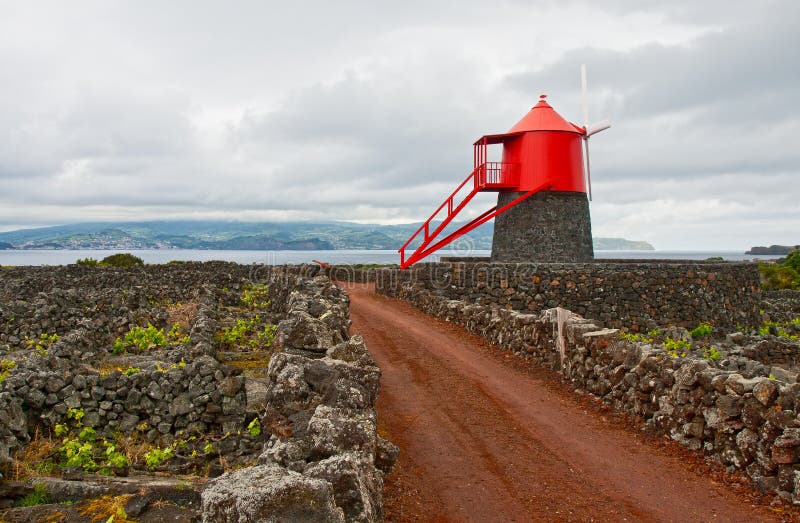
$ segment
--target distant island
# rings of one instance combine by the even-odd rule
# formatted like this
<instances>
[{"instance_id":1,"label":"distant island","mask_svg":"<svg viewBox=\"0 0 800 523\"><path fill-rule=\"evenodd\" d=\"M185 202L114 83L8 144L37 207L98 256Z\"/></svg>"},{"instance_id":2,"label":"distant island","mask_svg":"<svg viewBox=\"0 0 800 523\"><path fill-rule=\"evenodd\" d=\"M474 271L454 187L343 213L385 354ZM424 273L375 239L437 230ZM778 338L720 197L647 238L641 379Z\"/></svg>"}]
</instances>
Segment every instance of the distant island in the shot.
<instances>
[{"instance_id":1,"label":"distant island","mask_svg":"<svg viewBox=\"0 0 800 523\"><path fill-rule=\"evenodd\" d=\"M791 246L773 245L769 246L771 247L767 247L761 246L753 247L749 250L745 252L745 254L752 255L786 255L790 253L793 249L800 248L800 245Z\"/></svg>"},{"instance_id":2,"label":"distant island","mask_svg":"<svg viewBox=\"0 0 800 523\"><path fill-rule=\"evenodd\" d=\"M106 222L65 225L13 231L0 233L0 249L30 250L35 249L68 250L87 249L128 250L143 249L261 250L396 250L419 227L420 223L393 225L362 224L349 222L240 222L214 221L150 221L146 222ZM594 249L599 250L655 250L652 245L644 241L633 241L620 238L594 238ZM491 249L494 224L488 223L473 230L458 246L463 249L466 241L473 249Z\"/></svg>"}]
</instances>

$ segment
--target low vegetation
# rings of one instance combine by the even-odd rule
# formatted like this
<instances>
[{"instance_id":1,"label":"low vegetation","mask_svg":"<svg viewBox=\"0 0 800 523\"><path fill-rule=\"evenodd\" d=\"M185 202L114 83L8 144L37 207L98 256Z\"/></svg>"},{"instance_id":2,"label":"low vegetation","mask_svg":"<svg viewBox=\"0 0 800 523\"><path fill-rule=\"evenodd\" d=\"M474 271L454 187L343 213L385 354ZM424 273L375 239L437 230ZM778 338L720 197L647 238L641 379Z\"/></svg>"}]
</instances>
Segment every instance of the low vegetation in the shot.
<instances>
[{"instance_id":1,"label":"low vegetation","mask_svg":"<svg viewBox=\"0 0 800 523\"><path fill-rule=\"evenodd\" d=\"M269 349L272 345L277 327L269 323L264 314L252 314L257 311L262 311L270 306L269 289L266 284L246 284L239 299L244 308L233 306L232 310L241 312L245 316L234 319L232 324L219 330L214 337L222 350L232 351L244 349L258 351Z\"/></svg>"},{"instance_id":2,"label":"low vegetation","mask_svg":"<svg viewBox=\"0 0 800 523\"><path fill-rule=\"evenodd\" d=\"M25 338L27 347L34 349L35 353L40 356L46 356L48 350L53 343L57 342L61 338L56 334L51 334L43 333L37 338L30 338L26 335Z\"/></svg>"},{"instance_id":3,"label":"low vegetation","mask_svg":"<svg viewBox=\"0 0 800 523\"><path fill-rule=\"evenodd\" d=\"M132 267L144 265L144 261L140 258L129 253L120 253L106 257L99 261L89 257L77 260L75 264L93 267Z\"/></svg>"},{"instance_id":4,"label":"low vegetation","mask_svg":"<svg viewBox=\"0 0 800 523\"><path fill-rule=\"evenodd\" d=\"M781 322L768 321L763 324L757 330L758 334L763 335L772 335L787 339L795 342L800 341L800 318L794 318L793 320L781 323Z\"/></svg>"},{"instance_id":5,"label":"low vegetation","mask_svg":"<svg viewBox=\"0 0 800 523\"><path fill-rule=\"evenodd\" d=\"M74 408L67 412L67 422L55 425L54 436L62 438L61 443L57 450L59 459L58 466L78 468L85 472L95 472L102 475L118 474L125 472L130 464L128 457L120 450L114 442L98 437L94 428L82 425L85 413L82 409ZM52 462L42 464L46 468L52 469Z\"/></svg>"},{"instance_id":6,"label":"low vegetation","mask_svg":"<svg viewBox=\"0 0 800 523\"><path fill-rule=\"evenodd\" d=\"M653 329L645 333L638 333L626 331L619 332L619 336L623 339L633 342L645 343L662 346L671 358L681 358L686 357L693 351L707 360L714 361L722 359L722 353L714 347L706 343L713 331L713 326L708 323L702 322L688 333L692 339L675 339L667 335L660 329Z\"/></svg>"},{"instance_id":7,"label":"low vegetation","mask_svg":"<svg viewBox=\"0 0 800 523\"><path fill-rule=\"evenodd\" d=\"M762 276L763 287L766 289L791 289L800 290L800 249L794 249L784 258L775 263L760 263L759 266Z\"/></svg>"},{"instance_id":8,"label":"low vegetation","mask_svg":"<svg viewBox=\"0 0 800 523\"><path fill-rule=\"evenodd\" d=\"M38 482L33 485L33 490L20 499L18 504L22 507L28 507L46 504L50 502L50 496L46 484Z\"/></svg>"},{"instance_id":9,"label":"low vegetation","mask_svg":"<svg viewBox=\"0 0 800 523\"><path fill-rule=\"evenodd\" d=\"M123 336L115 341L113 348L114 354L120 354L132 351L142 353L155 348L162 348L167 346L167 336L163 329L159 329L150 324L145 328L136 326Z\"/></svg>"},{"instance_id":10,"label":"low vegetation","mask_svg":"<svg viewBox=\"0 0 800 523\"><path fill-rule=\"evenodd\" d=\"M259 309L268 307L270 305L269 294L269 289L267 285L257 283L255 284L248 284L244 286L241 298L242 303L247 307L251 309Z\"/></svg>"},{"instance_id":11,"label":"low vegetation","mask_svg":"<svg viewBox=\"0 0 800 523\"><path fill-rule=\"evenodd\" d=\"M135 326L122 337L115 340L113 347L113 354L122 354L132 352L141 354L153 349L164 348L170 345L178 345L190 343L190 336L185 332L185 328L179 323L175 322L168 332L158 328L149 323L146 327Z\"/></svg>"},{"instance_id":12,"label":"low vegetation","mask_svg":"<svg viewBox=\"0 0 800 523\"><path fill-rule=\"evenodd\" d=\"M0 362L0 383L3 383L10 373L16 366L17 364L14 360L2 359Z\"/></svg>"},{"instance_id":13,"label":"low vegetation","mask_svg":"<svg viewBox=\"0 0 800 523\"><path fill-rule=\"evenodd\" d=\"M701 322L696 328L690 331L690 334L693 339L698 339L705 338L709 336L713 330L713 328L711 324Z\"/></svg>"}]
</instances>

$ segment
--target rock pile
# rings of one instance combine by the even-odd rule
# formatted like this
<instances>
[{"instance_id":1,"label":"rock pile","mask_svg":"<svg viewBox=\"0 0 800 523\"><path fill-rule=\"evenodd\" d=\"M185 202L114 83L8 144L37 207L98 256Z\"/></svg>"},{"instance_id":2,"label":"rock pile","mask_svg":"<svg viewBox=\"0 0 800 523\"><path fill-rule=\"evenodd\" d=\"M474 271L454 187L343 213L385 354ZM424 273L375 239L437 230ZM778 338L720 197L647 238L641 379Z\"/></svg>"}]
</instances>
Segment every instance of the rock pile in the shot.
<instances>
[{"instance_id":1,"label":"rock pile","mask_svg":"<svg viewBox=\"0 0 800 523\"><path fill-rule=\"evenodd\" d=\"M204 521L258 521L270 518L275 520L352 521L382 521L382 495L383 475L388 472L397 456L398 449L377 434L377 421L374 407L379 387L380 372L359 336L348 337L348 297L343 291L321 278L304 284L287 298L287 318L279 323L276 336L278 351L271 359L268 372L267 406L260 419L271 435L257 466L228 473L211 481L202 495Z\"/></svg>"}]
</instances>

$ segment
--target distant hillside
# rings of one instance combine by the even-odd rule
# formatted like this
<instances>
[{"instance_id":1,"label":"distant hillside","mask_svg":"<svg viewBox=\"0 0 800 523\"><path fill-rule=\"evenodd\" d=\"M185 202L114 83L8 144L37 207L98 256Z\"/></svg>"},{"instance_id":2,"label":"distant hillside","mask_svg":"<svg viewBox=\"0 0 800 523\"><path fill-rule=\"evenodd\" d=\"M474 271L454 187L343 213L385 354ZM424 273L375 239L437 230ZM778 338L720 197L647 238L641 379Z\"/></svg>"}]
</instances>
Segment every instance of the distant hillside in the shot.
<instances>
[{"instance_id":1,"label":"distant hillside","mask_svg":"<svg viewBox=\"0 0 800 523\"><path fill-rule=\"evenodd\" d=\"M595 237L593 240L594 250L655 250L651 244L645 241L634 241L621 238L603 238Z\"/></svg>"},{"instance_id":2,"label":"distant hillside","mask_svg":"<svg viewBox=\"0 0 800 523\"><path fill-rule=\"evenodd\" d=\"M327 250L346 249L369 250L377 249L396 250L419 227L420 223L396 225L361 224L348 222L234 222L212 221L154 221L150 222L124 222L84 223L22 230L0 233L0 248L30 249L168 249L172 248L222 250ZM460 240L460 247L464 248L468 245L475 249L491 249L493 226L491 222L480 226ZM654 250L649 243L618 238L594 238L596 250ZM460 224L451 224L449 231Z\"/></svg>"},{"instance_id":3,"label":"distant hillside","mask_svg":"<svg viewBox=\"0 0 800 523\"><path fill-rule=\"evenodd\" d=\"M793 249L800 248L800 245L794 246L771 245L770 247L766 247L762 246L753 247L749 250L745 252L745 254L752 255L786 255L790 253Z\"/></svg>"}]
</instances>

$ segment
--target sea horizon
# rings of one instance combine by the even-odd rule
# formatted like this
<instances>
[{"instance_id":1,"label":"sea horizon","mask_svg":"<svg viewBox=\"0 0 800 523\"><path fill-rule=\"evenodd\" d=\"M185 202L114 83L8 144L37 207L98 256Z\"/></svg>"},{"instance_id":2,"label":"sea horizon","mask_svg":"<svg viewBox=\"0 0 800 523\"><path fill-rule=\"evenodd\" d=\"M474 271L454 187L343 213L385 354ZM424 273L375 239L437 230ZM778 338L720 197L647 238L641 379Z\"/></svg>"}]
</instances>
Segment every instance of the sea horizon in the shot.
<instances>
[{"instance_id":1,"label":"sea horizon","mask_svg":"<svg viewBox=\"0 0 800 523\"><path fill-rule=\"evenodd\" d=\"M277 250L273 251L251 250L152 249L82 249L70 250L43 249L39 250L0 250L0 266L61 265L74 264L78 259L89 258L100 259L113 254L126 252L136 255L149 264L161 264L173 261L227 261L245 264L257 263L270 265L312 263L316 261L334 264L399 264L399 254L394 250L343 249L339 250ZM620 259L639 260L668 259L703 260L714 257L720 257L726 261L741 261L774 259L781 257L776 255L747 255L742 251L726 250L595 250L595 259ZM443 250L423 261L437 261L442 256L490 256L490 250L456 251Z\"/></svg>"}]
</instances>

